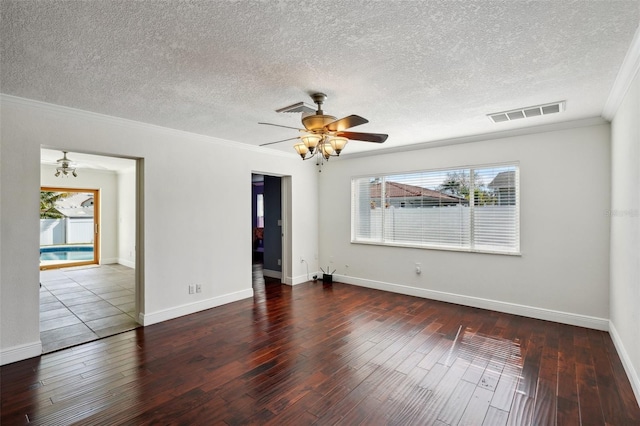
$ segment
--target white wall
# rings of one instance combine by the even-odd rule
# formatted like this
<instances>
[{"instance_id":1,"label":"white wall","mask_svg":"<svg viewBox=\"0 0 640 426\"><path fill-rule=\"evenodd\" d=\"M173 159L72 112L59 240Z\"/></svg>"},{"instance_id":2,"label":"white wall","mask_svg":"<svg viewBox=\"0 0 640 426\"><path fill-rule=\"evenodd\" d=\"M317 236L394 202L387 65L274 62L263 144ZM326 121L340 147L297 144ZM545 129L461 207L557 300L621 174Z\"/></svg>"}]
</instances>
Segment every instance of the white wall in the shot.
<instances>
[{"instance_id":1,"label":"white wall","mask_svg":"<svg viewBox=\"0 0 640 426\"><path fill-rule=\"evenodd\" d=\"M118 215L117 219L118 223L118 263L130 267L135 267L135 241L136 229L135 225L136 207L136 176L135 167L131 170L124 171L117 174L117 186L118 190L117 195Z\"/></svg>"},{"instance_id":2,"label":"white wall","mask_svg":"<svg viewBox=\"0 0 640 426\"><path fill-rule=\"evenodd\" d=\"M41 352L38 317L38 206L40 182L40 147L63 147L70 151L144 159L144 266L144 302L142 308L142 320L148 324L251 296L251 221L251 171L291 176L292 242L293 257L303 256L312 259L317 250L317 201L316 170L313 165L302 161L294 154L285 154L271 149L259 148L11 97L1 96L0 197L0 347L2 364L37 355ZM294 281L306 275L305 265L292 261L292 271L286 279ZM187 288L190 283L202 284L202 293L190 295ZM175 158L184 158L187 169L175 168ZM175 218L184 218L180 226L175 226ZM238 214L228 215L230 205ZM311 259L312 268L317 267Z\"/></svg>"},{"instance_id":3,"label":"white wall","mask_svg":"<svg viewBox=\"0 0 640 426\"><path fill-rule=\"evenodd\" d=\"M632 384L636 397L640 402L640 189L640 77L637 73L612 122L612 172L611 223L611 246L610 311L611 333Z\"/></svg>"},{"instance_id":4,"label":"white wall","mask_svg":"<svg viewBox=\"0 0 640 426\"><path fill-rule=\"evenodd\" d=\"M75 189L100 189L100 218L101 228L100 251L100 263L116 263L118 256L118 219L117 208L118 192L117 177L116 173L112 171L104 171L89 169L77 169L78 176L62 178L54 176L56 167L52 165L43 164L40 171L41 186L58 187L63 187Z\"/></svg>"},{"instance_id":5,"label":"white wall","mask_svg":"<svg viewBox=\"0 0 640 426\"><path fill-rule=\"evenodd\" d=\"M355 284L568 323L607 330L609 314L609 219L606 213L609 208L610 186L610 129L608 123L584 127L374 156L343 158L328 164L320 177L320 265L333 263L338 279ZM350 244L350 178L361 175L500 163L519 162L521 198L521 256L515 256ZM421 263L422 275L415 274L415 262Z\"/></svg>"}]
</instances>

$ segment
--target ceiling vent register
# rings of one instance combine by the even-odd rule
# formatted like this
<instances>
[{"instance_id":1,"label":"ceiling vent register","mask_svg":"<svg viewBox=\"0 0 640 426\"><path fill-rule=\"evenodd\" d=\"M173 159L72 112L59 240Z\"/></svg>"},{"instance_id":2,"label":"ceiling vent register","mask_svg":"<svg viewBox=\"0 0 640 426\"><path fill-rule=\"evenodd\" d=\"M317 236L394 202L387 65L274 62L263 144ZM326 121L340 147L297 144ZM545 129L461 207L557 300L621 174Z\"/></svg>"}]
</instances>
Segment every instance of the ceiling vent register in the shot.
<instances>
[{"instance_id":1,"label":"ceiling vent register","mask_svg":"<svg viewBox=\"0 0 640 426\"><path fill-rule=\"evenodd\" d=\"M513 110L489 114L487 115L494 123L498 123L511 121L524 118L529 118L539 116L552 114L561 112L565 110L565 101L560 101L558 102L521 108Z\"/></svg>"},{"instance_id":2,"label":"ceiling vent register","mask_svg":"<svg viewBox=\"0 0 640 426\"><path fill-rule=\"evenodd\" d=\"M303 102L298 102L298 103L285 107L276 110L277 113L315 113L315 107L309 105Z\"/></svg>"}]
</instances>

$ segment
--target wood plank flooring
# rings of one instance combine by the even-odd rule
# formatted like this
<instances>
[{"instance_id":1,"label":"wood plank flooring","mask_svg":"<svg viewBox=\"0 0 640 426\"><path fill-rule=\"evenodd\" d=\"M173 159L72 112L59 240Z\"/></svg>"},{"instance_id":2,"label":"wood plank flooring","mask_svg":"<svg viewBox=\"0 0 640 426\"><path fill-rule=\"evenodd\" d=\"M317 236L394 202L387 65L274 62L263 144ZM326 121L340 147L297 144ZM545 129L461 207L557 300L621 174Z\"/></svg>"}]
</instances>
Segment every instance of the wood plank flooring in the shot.
<instances>
[{"instance_id":1,"label":"wood plank flooring","mask_svg":"<svg viewBox=\"0 0 640 426\"><path fill-rule=\"evenodd\" d=\"M253 298L1 367L1 425L37 424L42 425L166 424L207 425L271 424L276 425L335 424L358 425L640 425L640 410L608 333L335 283L309 283L293 287L256 280Z\"/></svg>"}]
</instances>

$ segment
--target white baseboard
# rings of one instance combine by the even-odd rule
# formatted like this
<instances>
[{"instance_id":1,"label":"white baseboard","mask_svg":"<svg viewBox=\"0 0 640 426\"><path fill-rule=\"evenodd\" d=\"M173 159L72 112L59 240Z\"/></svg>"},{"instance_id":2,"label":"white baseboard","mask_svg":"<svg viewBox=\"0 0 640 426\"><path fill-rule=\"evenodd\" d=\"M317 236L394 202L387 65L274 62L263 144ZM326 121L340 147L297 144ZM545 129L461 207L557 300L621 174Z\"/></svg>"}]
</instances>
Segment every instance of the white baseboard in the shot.
<instances>
[{"instance_id":1,"label":"white baseboard","mask_svg":"<svg viewBox=\"0 0 640 426\"><path fill-rule=\"evenodd\" d=\"M14 346L10 348L0 351L0 365L4 365L19 361L30 358L40 356L42 353L42 345L41 341L38 341L30 343L21 345Z\"/></svg>"},{"instance_id":2,"label":"white baseboard","mask_svg":"<svg viewBox=\"0 0 640 426\"><path fill-rule=\"evenodd\" d=\"M308 281L306 275L302 275L304 276L299 276L293 277L290 285L298 285Z\"/></svg>"},{"instance_id":3,"label":"white baseboard","mask_svg":"<svg viewBox=\"0 0 640 426\"><path fill-rule=\"evenodd\" d=\"M100 264L114 264L118 263L119 259L117 258L101 258L100 260Z\"/></svg>"},{"instance_id":4,"label":"white baseboard","mask_svg":"<svg viewBox=\"0 0 640 426\"><path fill-rule=\"evenodd\" d=\"M305 283L311 281L313 281L313 276L321 277L321 274L317 272L310 272L308 275L306 274L293 277L293 285L296 285Z\"/></svg>"},{"instance_id":5,"label":"white baseboard","mask_svg":"<svg viewBox=\"0 0 640 426\"><path fill-rule=\"evenodd\" d=\"M640 376L636 370L615 327L613 322L609 321L609 332L618 354L629 379L634 393L636 397L638 404L640 404Z\"/></svg>"},{"instance_id":6,"label":"white baseboard","mask_svg":"<svg viewBox=\"0 0 640 426\"><path fill-rule=\"evenodd\" d=\"M263 275L266 277L282 279L282 273L281 271L277 271L265 269L263 269Z\"/></svg>"},{"instance_id":7,"label":"white baseboard","mask_svg":"<svg viewBox=\"0 0 640 426\"><path fill-rule=\"evenodd\" d=\"M430 299L501 312L577 326L605 331L609 331L609 320L606 319L530 306L457 294L419 288L396 284L356 278L350 276L334 275L334 281L402 294Z\"/></svg>"},{"instance_id":8,"label":"white baseboard","mask_svg":"<svg viewBox=\"0 0 640 426\"><path fill-rule=\"evenodd\" d=\"M135 262L120 258L118 258L117 263L124 266L135 269Z\"/></svg>"},{"instance_id":9,"label":"white baseboard","mask_svg":"<svg viewBox=\"0 0 640 426\"><path fill-rule=\"evenodd\" d=\"M249 289L223 295L208 299L182 305L159 311L148 313L140 313L139 317L139 321L142 325L146 326L157 323L187 315L226 304L248 298L253 297L253 289Z\"/></svg>"}]
</instances>

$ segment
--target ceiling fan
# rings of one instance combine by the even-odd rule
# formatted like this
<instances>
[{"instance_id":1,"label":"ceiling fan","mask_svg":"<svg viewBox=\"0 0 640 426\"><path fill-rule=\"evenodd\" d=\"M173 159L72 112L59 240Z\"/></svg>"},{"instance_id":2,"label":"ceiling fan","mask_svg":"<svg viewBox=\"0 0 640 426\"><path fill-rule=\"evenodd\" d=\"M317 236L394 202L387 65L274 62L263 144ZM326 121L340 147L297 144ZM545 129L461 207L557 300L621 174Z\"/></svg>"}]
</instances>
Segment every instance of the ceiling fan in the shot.
<instances>
[{"instance_id":1,"label":"ceiling fan","mask_svg":"<svg viewBox=\"0 0 640 426\"><path fill-rule=\"evenodd\" d=\"M367 142L382 143L388 138L388 134L351 132L346 130L356 126L368 123L368 120L357 115L352 115L339 119L330 115L325 115L322 109L322 105L328 96L321 93L315 93L310 96L318 107L314 114L303 114L302 121L303 129L269 123L257 123L259 124L275 126L297 130L304 133L303 135L282 140L261 144L260 147L297 139L301 140L293 146L298 154L305 160L316 157L320 163L323 159L327 160L332 156L338 156L350 139Z\"/></svg>"}]
</instances>

